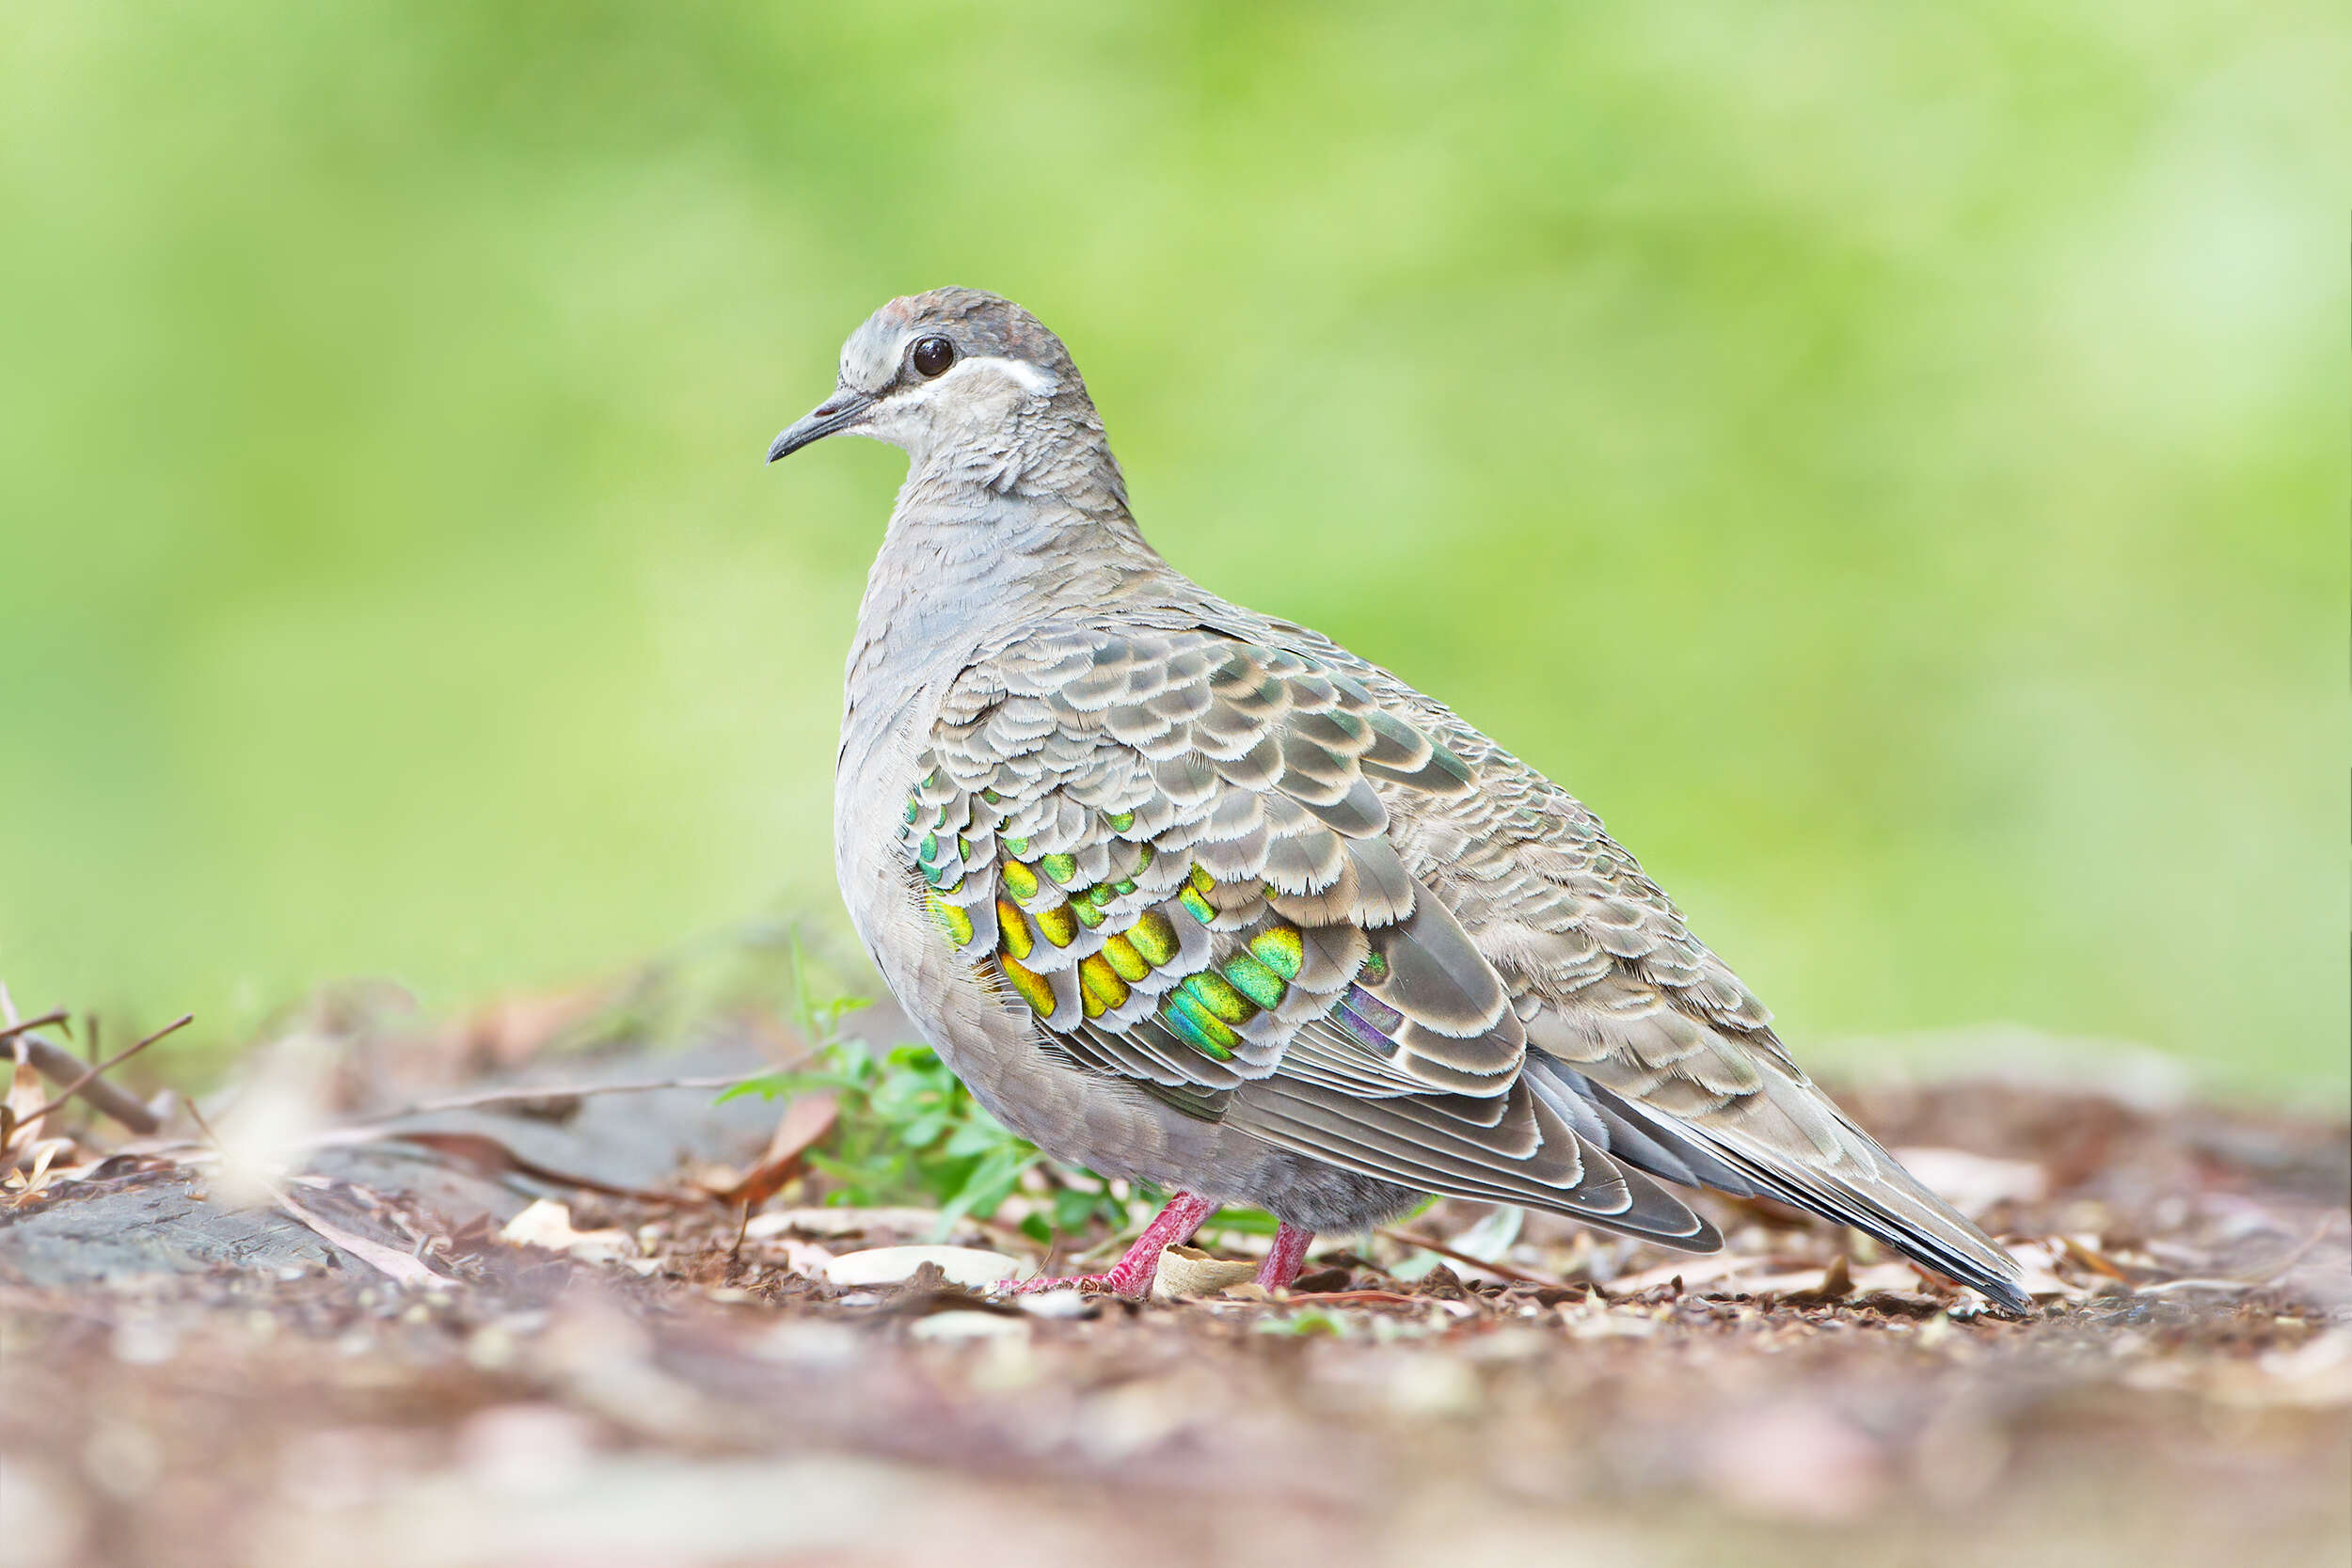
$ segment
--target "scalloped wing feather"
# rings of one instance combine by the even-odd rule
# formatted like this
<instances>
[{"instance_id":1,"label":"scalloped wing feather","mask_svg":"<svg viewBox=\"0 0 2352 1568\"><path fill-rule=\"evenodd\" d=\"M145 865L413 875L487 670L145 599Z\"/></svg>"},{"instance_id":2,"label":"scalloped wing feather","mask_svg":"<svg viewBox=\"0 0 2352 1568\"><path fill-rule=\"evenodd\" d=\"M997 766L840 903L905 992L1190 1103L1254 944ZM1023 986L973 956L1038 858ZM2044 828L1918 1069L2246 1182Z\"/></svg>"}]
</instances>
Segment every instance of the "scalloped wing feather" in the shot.
<instances>
[{"instance_id":1,"label":"scalloped wing feather","mask_svg":"<svg viewBox=\"0 0 2352 1568\"><path fill-rule=\"evenodd\" d=\"M1232 625L1113 629L1064 623L1023 636L967 672L944 703L900 834L931 916L960 953L1035 1012L1044 1038L1079 1067L1136 1081L1167 1103L1348 1169L1428 1190L1539 1205L1682 1246L1713 1245L1708 1226L1646 1174L1782 1197L1862 1227L1999 1296L2015 1267L1983 1233L1921 1188L1807 1081L1770 1029L1770 1013L1686 927L1678 911L1584 806L1434 702L1312 632L1235 612Z\"/></svg>"}]
</instances>

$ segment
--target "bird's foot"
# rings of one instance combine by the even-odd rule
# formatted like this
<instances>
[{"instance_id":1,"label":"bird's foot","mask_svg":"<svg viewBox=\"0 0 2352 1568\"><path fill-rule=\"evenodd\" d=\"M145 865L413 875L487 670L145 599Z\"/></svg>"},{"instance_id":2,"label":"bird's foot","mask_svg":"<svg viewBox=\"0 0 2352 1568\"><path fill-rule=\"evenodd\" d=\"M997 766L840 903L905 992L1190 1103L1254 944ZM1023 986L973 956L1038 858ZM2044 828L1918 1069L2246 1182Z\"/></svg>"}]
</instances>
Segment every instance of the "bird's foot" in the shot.
<instances>
[{"instance_id":1,"label":"bird's foot","mask_svg":"<svg viewBox=\"0 0 2352 1568\"><path fill-rule=\"evenodd\" d=\"M1116 1265L1106 1273L1069 1276L1044 1276L999 1281L991 1289L997 1293L1026 1294L1069 1290L1142 1299L1150 1296L1162 1253L1167 1246L1182 1244L1212 1211L1199 1199L1179 1194ZM1281 1221L1267 1256L1255 1276L1255 1283L1269 1291L1286 1289L1298 1278L1315 1233Z\"/></svg>"},{"instance_id":2,"label":"bird's foot","mask_svg":"<svg viewBox=\"0 0 2352 1568\"><path fill-rule=\"evenodd\" d=\"M1022 1294L1066 1289L1106 1292L1139 1300L1150 1296L1161 1256L1167 1247L1186 1243L1218 1206L1189 1194L1177 1193L1151 1223L1117 1264L1105 1274L1002 1281L992 1289L999 1291Z\"/></svg>"},{"instance_id":3,"label":"bird's foot","mask_svg":"<svg viewBox=\"0 0 2352 1568\"><path fill-rule=\"evenodd\" d=\"M1030 1294L1067 1290L1119 1292L1112 1273L1071 1276L1036 1276L1025 1278L1009 1278L995 1282L990 1289L993 1293L1011 1294Z\"/></svg>"}]
</instances>

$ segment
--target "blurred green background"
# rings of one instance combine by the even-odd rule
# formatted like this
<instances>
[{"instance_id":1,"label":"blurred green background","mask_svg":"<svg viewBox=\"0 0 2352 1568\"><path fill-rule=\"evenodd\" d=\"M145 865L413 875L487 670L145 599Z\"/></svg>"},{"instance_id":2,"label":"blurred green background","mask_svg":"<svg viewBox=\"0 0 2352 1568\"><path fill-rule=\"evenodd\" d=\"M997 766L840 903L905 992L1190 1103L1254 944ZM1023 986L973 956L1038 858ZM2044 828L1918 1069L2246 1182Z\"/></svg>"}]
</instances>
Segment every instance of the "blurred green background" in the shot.
<instances>
[{"instance_id":1,"label":"blurred green background","mask_svg":"<svg viewBox=\"0 0 2352 1568\"><path fill-rule=\"evenodd\" d=\"M765 442L829 389L838 341L885 297L953 280L1019 297L1066 337L1102 404L1146 529L1175 562L1239 599L1317 626L1445 699L1591 801L1820 1062L1851 1041L1994 1022L2153 1043L2248 1091L2342 1092L2347 1024L2344 157L2350 28L2340 5L2002 0L1955 6L834 6L15 1L0 17L0 972L23 1004L102 1006L125 1023L194 1007L216 1042L332 977L393 975L436 1007L594 976L760 910L834 921L828 795L842 653L902 459L845 441L763 470Z\"/></svg>"}]
</instances>

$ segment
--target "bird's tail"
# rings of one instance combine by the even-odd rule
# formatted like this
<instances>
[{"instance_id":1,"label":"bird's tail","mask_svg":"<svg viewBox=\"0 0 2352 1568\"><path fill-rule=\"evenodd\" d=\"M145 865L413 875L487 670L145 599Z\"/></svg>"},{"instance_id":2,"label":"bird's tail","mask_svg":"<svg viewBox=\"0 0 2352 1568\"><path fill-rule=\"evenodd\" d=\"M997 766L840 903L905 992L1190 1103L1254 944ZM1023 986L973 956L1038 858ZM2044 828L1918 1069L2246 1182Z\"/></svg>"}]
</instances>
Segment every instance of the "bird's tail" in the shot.
<instances>
[{"instance_id":1,"label":"bird's tail","mask_svg":"<svg viewBox=\"0 0 2352 1568\"><path fill-rule=\"evenodd\" d=\"M1651 1107L1565 1065L1531 1051L1530 1067L1587 1101L1610 1134L1610 1153L1656 1175L1740 1196L1770 1197L1856 1228L1909 1258L1979 1291L2004 1309L2020 1315L2031 1311L2018 1261L1978 1226L1919 1182L1809 1082L1767 1070L1763 1090L1710 1113L1683 1117Z\"/></svg>"}]
</instances>

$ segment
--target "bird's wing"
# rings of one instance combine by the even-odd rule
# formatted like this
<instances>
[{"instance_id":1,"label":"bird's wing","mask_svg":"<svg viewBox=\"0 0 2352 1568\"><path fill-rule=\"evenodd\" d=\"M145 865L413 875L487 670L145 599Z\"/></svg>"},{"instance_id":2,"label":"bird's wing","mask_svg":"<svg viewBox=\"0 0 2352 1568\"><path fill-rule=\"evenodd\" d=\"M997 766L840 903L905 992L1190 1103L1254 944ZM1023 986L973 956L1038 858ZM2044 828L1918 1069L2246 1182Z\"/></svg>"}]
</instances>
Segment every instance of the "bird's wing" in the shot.
<instances>
[{"instance_id":1,"label":"bird's wing","mask_svg":"<svg viewBox=\"0 0 2352 1568\"><path fill-rule=\"evenodd\" d=\"M1446 908L1502 980L1529 1041L1528 1078L1553 1100L1578 1101L1603 1123L1598 1140L1619 1159L1673 1180L1788 1201L1853 1227L2017 1308L2017 1262L1972 1223L1921 1185L1807 1078L1772 1030L1770 1012L1687 927L1678 910L1581 803L1434 701L1305 628L1264 622L1268 638L1355 683L1458 761L1476 787L1393 800L1390 836L1410 874Z\"/></svg>"},{"instance_id":2,"label":"bird's wing","mask_svg":"<svg viewBox=\"0 0 2352 1568\"><path fill-rule=\"evenodd\" d=\"M1656 1181L1608 1154L1590 1107L1526 1074L1527 1034L1509 990L1444 900L1405 865L1394 831L1400 810L1470 796L1475 775L1462 758L1330 660L1216 629L1119 630L1055 625L1020 638L971 666L949 690L905 810L900 840L945 940L1037 1016L1039 1045L1082 1068L1129 1080L1187 1114L1216 1118L1280 1147L1409 1187L1554 1208L1606 1226L1690 1246L1715 1245L1713 1230Z\"/></svg>"}]
</instances>

